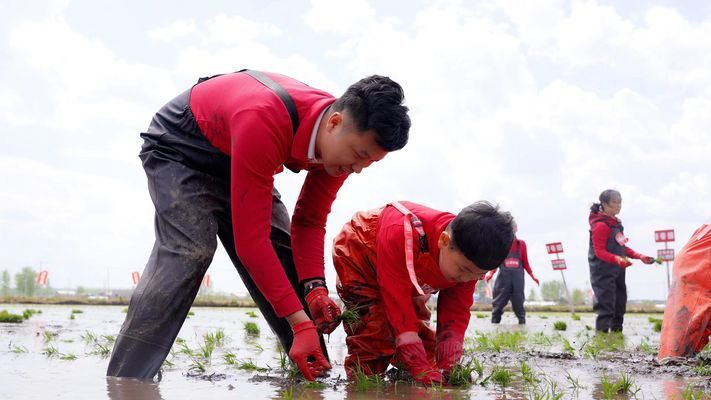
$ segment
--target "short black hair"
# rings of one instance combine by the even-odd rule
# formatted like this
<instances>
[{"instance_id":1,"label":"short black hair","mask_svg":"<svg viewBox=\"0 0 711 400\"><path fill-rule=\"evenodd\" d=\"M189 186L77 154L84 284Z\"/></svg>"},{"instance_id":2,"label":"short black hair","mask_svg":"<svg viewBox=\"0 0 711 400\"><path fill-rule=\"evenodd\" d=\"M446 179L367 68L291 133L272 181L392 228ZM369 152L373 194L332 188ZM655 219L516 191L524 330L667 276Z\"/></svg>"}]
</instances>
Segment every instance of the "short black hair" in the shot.
<instances>
[{"instance_id":1,"label":"short black hair","mask_svg":"<svg viewBox=\"0 0 711 400\"><path fill-rule=\"evenodd\" d=\"M389 152L401 149L407 144L409 131L411 123L408 113L408 107L403 105L404 99L404 91L400 85L388 77L377 75L371 75L351 85L341 97L335 101L331 108L335 111L341 111L346 110L353 119L358 131L374 130L376 137L376 142L380 147Z\"/></svg>"},{"instance_id":2,"label":"short black hair","mask_svg":"<svg viewBox=\"0 0 711 400\"><path fill-rule=\"evenodd\" d=\"M498 267L504 260L508 254L514 239L513 218L509 212L500 211L498 207L486 201L478 201L462 209L450 224L448 228L452 235L452 241L455 248L463 253L467 259L483 270L492 270Z\"/></svg>"}]
</instances>

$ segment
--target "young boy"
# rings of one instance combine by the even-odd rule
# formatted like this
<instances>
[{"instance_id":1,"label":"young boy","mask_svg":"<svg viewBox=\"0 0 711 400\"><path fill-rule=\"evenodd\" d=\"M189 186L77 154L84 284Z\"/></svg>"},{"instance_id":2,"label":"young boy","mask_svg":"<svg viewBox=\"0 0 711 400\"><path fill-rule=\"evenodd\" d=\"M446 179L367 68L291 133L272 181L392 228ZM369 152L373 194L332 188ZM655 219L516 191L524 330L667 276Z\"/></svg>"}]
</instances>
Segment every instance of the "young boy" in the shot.
<instances>
[{"instance_id":1,"label":"young boy","mask_svg":"<svg viewBox=\"0 0 711 400\"><path fill-rule=\"evenodd\" d=\"M512 216L485 202L477 202L463 209L457 216L410 202L396 202L379 209L356 213L334 240L333 259L338 276L337 290L347 309L356 310L360 319L354 323L344 322L348 352L344 367L350 377L359 369L368 375L384 373L389 364L402 364L416 380L426 385L443 382L453 364L461 358L464 336L469 320L475 284L487 271L496 268L507 255L513 239ZM430 314L425 303L430 296L438 292L436 333L429 325Z\"/></svg>"}]
</instances>

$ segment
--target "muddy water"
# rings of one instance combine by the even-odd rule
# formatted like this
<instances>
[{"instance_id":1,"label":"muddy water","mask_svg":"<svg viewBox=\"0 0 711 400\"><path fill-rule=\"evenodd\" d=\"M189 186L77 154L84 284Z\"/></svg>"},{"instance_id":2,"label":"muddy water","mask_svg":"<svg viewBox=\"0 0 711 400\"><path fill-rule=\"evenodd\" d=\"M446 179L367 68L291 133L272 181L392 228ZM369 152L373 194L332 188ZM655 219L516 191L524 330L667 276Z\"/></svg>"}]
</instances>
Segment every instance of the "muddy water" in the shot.
<instances>
[{"instance_id":1,"label":"muddy water","mask_svg":"<svg viewBox=\"0 0 711 400\"><path fill-rule=\"evenodd\" d=\"M472 355L484 365L484 375L490 375L494 367L508 368L512 373L512 381L504 386L490 378L485 385L480 384L484 377L474 376L478 383L465 388L425 388L402 381L359 390L355 384L345 382L342 362L346 354L343 329L339 329L331 335L328 343L333 369L319 387L307 385L281 369L282 364L274 337L256 309L195 308L179 334L184 344L176 344L163 369L161 381L156 383L104 377L112 338L116 335L125 316L124 307L104 306L44 306L0 305L0 309L20 313L29 307L43 311L21 324L0 324L0 399L43 399L51 398L170 399L183 398L240 399L296 398L307 399L364 399L417 398L456 399L480 398L501 399L554 398L605 399L603 379L615 381L624 373L631 377L635 395L617 395L617 399L636 398L645 399L698 398L711 399L711 379L696 373L696 364L657 365L648 349L658 346L658 337L645 315L628 315L625 322L625 350L593 357L580 351L592 334L585 326L594 326L594 314L583 314L581 320L573 321L568 314L529 314L526 328L519 327L508 312L499 326L491 325L487 318L472 317L465 347L472 349L477 345L477 338L492 332L520 332L530 338L541 332L534 344L527 343L520 349L479 349ZM205 347L204 335L221 330L225 337L205 363L205 358L186 354ZM537 383L525 382L520 371L522 361L531 367ZM246 322L255 322L262 332L257 336L249 336L243 327ZM267 371L245 371L236 367L248 361ZM567 329L562 332L553 330L554 321L566 321ZM567 356L562 338L565 338L574 350ZM73 310L83 310L70 319ZM256 319L248 315L250 311L257 314ZM688 397L693 392L701 397Z\"/></svg>"}]
</instances>

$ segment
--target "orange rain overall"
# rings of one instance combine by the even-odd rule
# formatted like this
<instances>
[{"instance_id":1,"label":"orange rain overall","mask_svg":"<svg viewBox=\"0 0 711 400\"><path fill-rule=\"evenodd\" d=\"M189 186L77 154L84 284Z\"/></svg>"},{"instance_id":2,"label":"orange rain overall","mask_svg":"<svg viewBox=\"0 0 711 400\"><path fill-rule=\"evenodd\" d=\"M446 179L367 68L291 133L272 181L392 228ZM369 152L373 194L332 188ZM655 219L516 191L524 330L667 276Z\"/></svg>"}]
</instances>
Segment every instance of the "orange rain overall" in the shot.
<instances>
[{"instance_id":1,"label":"orange rain overall","mask_svg":"<svg viewBox=\"0 0 711 400\"><path fill-rule=\"evenodd\" d=\"M707 223L697 230L676 257L673 267L673 281L666 304L660 342L660 348L658 356L660 360L667 357L687 357L694 356L698 353L708 344L711 333L711 223Z\"/></svg>"}]
</instances>

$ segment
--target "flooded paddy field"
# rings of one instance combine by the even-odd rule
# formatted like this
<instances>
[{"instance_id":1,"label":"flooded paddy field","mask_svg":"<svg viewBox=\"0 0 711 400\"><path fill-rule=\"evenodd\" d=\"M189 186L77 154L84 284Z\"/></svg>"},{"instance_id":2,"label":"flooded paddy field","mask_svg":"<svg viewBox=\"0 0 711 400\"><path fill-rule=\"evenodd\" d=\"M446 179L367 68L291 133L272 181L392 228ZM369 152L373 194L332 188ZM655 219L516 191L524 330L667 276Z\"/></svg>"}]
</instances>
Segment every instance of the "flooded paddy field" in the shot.
<instances>
[{"instance_id":1,"label":"flooded paddy field","mask_svg":"<svg viewBox=\"0 0 711 400\"><path fill-rule=\"evenodd\" d=\"M654 324L662 315L627 314L624 335L596 335L590 327L594 326L594 314L528 313L526 326L519 326L511 313L506 313L500 325L491 325L489 313L474 312L468 329L461 376L471 376L471 383L455 387L426 387L415 385L393 370L382 379L362 379L347 383L342 363L346 355L345 334L340 327L329 338L328 347L333 369L317 383L305 382L291 365L256 308L193 308L162 370L160 382L145 382L104 377L110 352L125 315L124 306L70 306L5 304L0 309L19 314L29 309L41 311L21 323L0 323L0 399L42 399L53 398L168 399L189 398L232 399L406 399L410 398L461 399L711 399L711 355L707 352L697 359L660 364L654 361L659 339Z\"/></svg>"}]
</instances>

